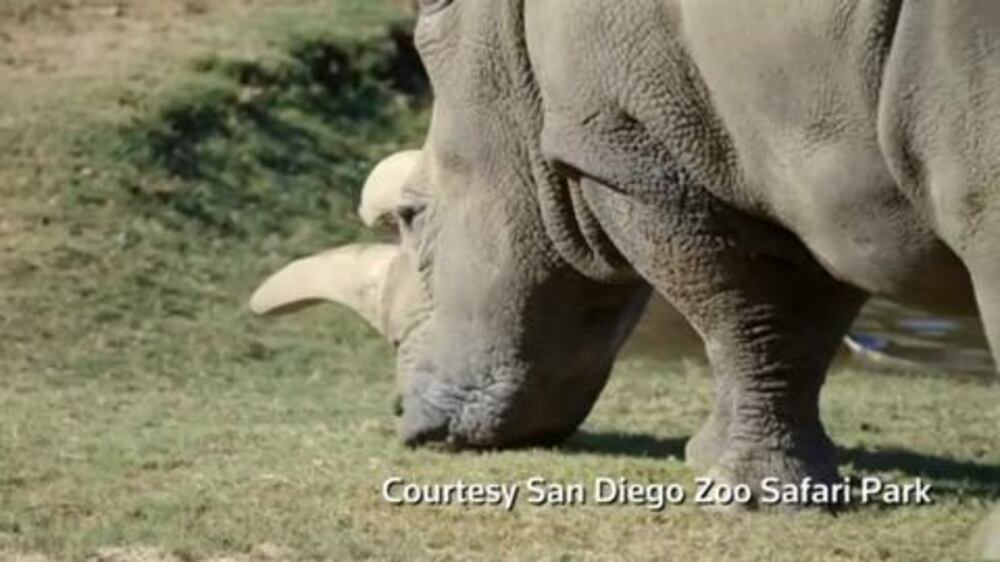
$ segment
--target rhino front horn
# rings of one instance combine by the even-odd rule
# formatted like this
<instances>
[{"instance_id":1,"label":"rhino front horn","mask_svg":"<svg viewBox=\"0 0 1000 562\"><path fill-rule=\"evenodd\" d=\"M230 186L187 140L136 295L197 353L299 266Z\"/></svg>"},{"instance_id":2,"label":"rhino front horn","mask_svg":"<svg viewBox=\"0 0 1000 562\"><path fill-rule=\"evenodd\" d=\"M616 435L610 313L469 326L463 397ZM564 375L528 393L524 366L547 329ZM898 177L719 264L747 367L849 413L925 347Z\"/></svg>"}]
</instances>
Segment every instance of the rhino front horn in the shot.
<instances>
[{"instance_id":1,"label":"rhino front horn","mask_svg":"<svg viewBox=\"0 0 1000 562\"><path fill-rule=\"evenodd\" d=\"M255 291L250 301L250 309L257 315L272 315L288 313L313 304L326 301L343 304L355 311L385 336L389 328L383 304L383 297L390 270L400 251L398 246L390 244L353 244L322 252L293 262L271 276Z\"/></svg>"},{"instance_id":2,"label":"rhino front horn","mask_svg":"<svg viewBox=\"0 0 1000 562\"><path fill-rule=\"evenodd\" d=\"M391 223L392 213L401 199L403 190L407 180L414 172L421 156L421 150L411 150L396 153L382 160L373 170L366 181L361 194L361 201L358 212L365 225L369 227L374 227Z\"/></svg>"}]
</instances>

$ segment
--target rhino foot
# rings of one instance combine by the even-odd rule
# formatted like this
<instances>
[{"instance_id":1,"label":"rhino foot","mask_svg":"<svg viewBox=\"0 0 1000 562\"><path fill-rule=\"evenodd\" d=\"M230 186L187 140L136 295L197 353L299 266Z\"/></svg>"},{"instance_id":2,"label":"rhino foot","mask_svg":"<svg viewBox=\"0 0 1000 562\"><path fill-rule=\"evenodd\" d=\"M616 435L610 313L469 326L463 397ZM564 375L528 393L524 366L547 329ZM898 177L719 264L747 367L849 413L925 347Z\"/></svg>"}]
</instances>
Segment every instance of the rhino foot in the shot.
<instances>
[{"instance_id":1,"label":"rhino foot","mask_svg":"<svg viewBox=\"0 0 1000 562\"><path fill-rule=\"evenodd\" d=\"M846 487L840 488L842 482L835 461L835 449L821 429L816 435L795 437L791 447L740 446L727 448L707 471L701 482L718 490L704 505L729 509L745 509L766 508L789 509L817 508L834 510L848 501ZM732 490L733 501L716 501L727 499L727 490Z\"/></svg>"}]
</instances>

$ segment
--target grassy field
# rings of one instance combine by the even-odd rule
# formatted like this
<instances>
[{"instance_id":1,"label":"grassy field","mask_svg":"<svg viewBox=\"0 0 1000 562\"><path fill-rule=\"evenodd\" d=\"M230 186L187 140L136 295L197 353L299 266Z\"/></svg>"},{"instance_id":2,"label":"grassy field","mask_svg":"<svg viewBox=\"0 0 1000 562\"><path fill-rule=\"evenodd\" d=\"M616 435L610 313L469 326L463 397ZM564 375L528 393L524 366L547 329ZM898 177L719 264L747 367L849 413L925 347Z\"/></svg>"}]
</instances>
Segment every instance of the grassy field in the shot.
<instances>
[{"instance_id":1,"label":"grassy field","mask_svg":"<svg viewBox=\"0 0 1000 562\"><path fill-rule=\"evenodd\" d=\"M379 486L390 475L424 483L519 481L537 475L553 482L589 482L597 475L690 485L695 475L683 465L683 443L706 415L712 387L703 366L636 359L623 362L583 429L560 449L459 455L404 449L395 438L390 349L352 314L332 306L275 322L250 318L245 303L256 282L294 256L368 236L353 214L358 187L373 161L403 146L417 146L427 118L426 91L405 36L406 23L392 3L369 0L166 0L161 2L77 0L0 0L0 560L407 560L413 559L964 560L970 531L1000 494L1000 389L966 379L837 371L828 384L823 407L830 431L842 448L843 471L895 480L930 478L937 502L927 507L862 507L835 517L819 513L719 514L685 504L656 513L634 506L534 507L522 502L512 513L490 508L393 507L380 500Z\"/></svg>"}]
</instances>

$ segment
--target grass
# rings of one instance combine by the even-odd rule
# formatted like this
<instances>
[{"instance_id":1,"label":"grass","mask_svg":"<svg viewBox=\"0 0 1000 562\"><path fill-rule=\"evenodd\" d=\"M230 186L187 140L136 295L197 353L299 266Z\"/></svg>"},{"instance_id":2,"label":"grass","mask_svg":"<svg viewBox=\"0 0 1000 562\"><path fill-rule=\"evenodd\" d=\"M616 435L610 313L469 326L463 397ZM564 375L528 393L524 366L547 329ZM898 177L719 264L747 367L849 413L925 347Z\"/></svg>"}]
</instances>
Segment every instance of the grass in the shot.
<instances>
[{"instance_id":1,"label":"grass","mask_svg":"<svg viewBox=\"0 0 1000 562\"><path fill-rule=\"evenodd\" d=\"M538 474L553 482L588 482L596 475L691 484L694 474L682 464L683 442L708 414L710 379L699 366L637 359L623 361L582 432L560 449L458 455L405 449L397 442L391 409L392 363L389 348L351 313L330 306L276 322L255 321L244 308L254 284L295 255L367 236L353 214L359 184L373 161L403 146L416 146L426 122L426 98L392 4L362 0L143 2L31 2L0 0L0 387L0 559L36 554L52 560L82 560L106 547L138 548L131 558L193 560L222 556L246 559L633 559L962 560L970 530L1000 494L1000 391L974 381L842 371L833 374L824 397L825 418L841 450L844 472L903 480L926 477L935 484L935 505L915 508L865 507L834 517L817 513L721 515L686 505L655 513L633 506L534 507L522 502L511 514L488 508L393 507L379 500L379 484L391 474L426 483L465 481L517 482Z\"/></svg>"}]
</instances>

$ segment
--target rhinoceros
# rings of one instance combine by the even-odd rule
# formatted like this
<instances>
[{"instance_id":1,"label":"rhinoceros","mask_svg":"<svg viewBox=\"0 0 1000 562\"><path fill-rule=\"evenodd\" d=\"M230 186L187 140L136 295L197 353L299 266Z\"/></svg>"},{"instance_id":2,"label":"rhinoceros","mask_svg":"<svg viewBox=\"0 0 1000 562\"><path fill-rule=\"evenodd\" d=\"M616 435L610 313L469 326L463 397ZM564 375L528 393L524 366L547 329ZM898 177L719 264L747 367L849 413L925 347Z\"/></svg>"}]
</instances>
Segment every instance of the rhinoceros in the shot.
<instances>
[{"instance_id":1,"label":"rhinoceros","mask_svg":"<svg viewBox=\"0 0 1000 562\"><path fill-rule=\"evenodd\" d=\"M402 397L400 437L411 446L435 442L458 448L493 448L558 442L576 430L601 392L616 355L654 290L680 311L702 339L717 383L713 413L687 445L686 461L719 481L758 487L765 476L790 483L837 480L834 448L819 418L818 397L833 354L865 300L876 294L934 311L981 315L994 355L1000 350L1000 5L986 0L788 2L776 0L422 0L414 37L435 92L431 127L424 148L409 157L407 179L390 212L401 233L400 245L359 250L363 255L322 254L300 274L313 296L254 303L261 312L323 297L322 268L364 263L358 274L387 280L386 268L406 268L406 309L368 307L369 320L393 324ZM377 288L358 298L372 303Z\"/></svg>"}]
</instances>

